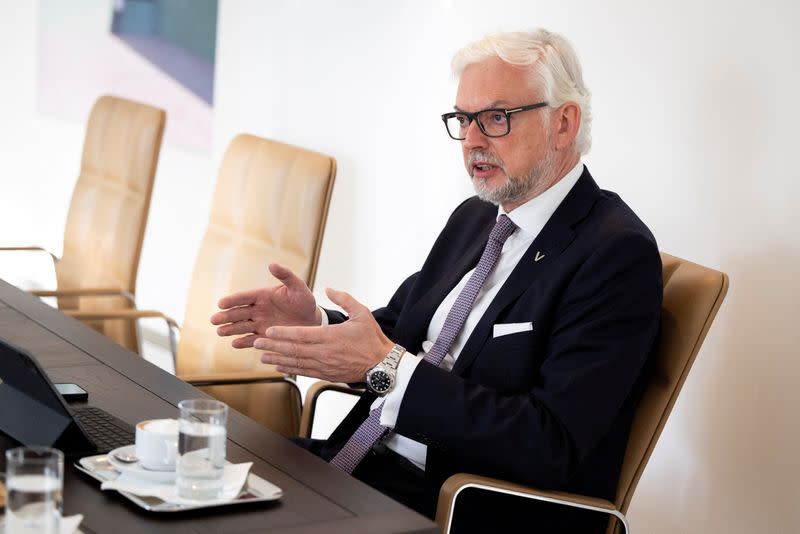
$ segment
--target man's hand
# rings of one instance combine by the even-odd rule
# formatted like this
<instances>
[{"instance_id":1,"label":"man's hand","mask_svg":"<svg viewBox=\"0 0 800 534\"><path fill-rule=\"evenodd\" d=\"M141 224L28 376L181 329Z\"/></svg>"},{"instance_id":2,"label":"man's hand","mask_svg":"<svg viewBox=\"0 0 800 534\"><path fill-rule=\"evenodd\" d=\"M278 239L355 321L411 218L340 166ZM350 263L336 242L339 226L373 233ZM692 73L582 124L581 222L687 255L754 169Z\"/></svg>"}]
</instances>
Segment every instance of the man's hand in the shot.
<instances>
[{"instance_id":1,"label":"man's hand","mask_svg":"<svg viewBox=\"0 0 800 534\"><path fill-rule=\"evenodd\" d=\"M350 383L363 381L367 371L383 359L393 349L394 343L384 335L368 308L358 302L348 293L326 289L329 299L346 311L350 319L338 325L309 327L284 327L278 326L267 329L266 336L255 341L254 347L267 351L261 358L261 362L276 365L279 371L289 374L296 374L340 382Z\"/></svg>"},{"instance_id":2,"label":"man's hand","mask_svg":"<svg viewBox=\"0 0 800 534\"><path fill-rule=\"evenodd\" d=\"M282 283L275 286L241 292L222 298L217 305L223 310L211 316L211 324L222 325L216 330L219 336L249 334L233 340L232 346L236 348L244 348L253 346L253 342L264 333L267 328L274 326L319 325L321 321L321 316L314 297L305 283L288 269L275 263L271 263L268 270Z\"/></svg>"}]
</instances>

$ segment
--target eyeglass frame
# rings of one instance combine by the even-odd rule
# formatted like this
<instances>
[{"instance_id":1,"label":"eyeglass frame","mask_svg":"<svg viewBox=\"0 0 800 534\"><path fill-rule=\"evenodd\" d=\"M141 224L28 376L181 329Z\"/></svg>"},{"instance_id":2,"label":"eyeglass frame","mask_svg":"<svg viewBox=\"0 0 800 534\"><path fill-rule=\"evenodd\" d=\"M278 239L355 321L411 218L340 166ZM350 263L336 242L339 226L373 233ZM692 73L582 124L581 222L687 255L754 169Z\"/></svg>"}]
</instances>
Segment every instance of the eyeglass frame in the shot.
<instances>
[{"instance_id":1,"label":"eyeglass frame","mask_svg":"<svg viewBox=\"0 0 800 534\"><path fill-rule=\"evenodd\" d=\"M447 125L447 121L460 115L464 116L468 119L467 128L473 121L477 123L480 130L486 137L497 138L509 135L511 131L511 123L510 119L512 114L540 108L547 106L548 102L541 102L510 109L496 108L489 108L470 113L463 111L458 111L450 112L440 115L445 125L447 133L452 139L462 141L466 139L466 136L462 138L456 137L451 133ZM501 112L505 114L507 126L507 131L499 135L492 135L486 132L482 123L477 118L480 113L493 112Z\"/></svg>"}]
</instances>

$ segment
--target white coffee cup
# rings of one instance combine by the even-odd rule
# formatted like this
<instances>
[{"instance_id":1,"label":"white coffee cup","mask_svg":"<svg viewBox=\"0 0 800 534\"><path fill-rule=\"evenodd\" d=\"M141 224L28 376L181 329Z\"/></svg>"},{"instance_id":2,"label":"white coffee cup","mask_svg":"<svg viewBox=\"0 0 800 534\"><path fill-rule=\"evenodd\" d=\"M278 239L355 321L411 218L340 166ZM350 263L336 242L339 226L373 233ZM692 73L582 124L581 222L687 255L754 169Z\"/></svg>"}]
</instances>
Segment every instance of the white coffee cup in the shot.
<instances>
[{"instance_id":1,"label":"white coffee cup","mask_svg":"<svg viewBox=\"0 0 800 534\"><path fill-rule=\"evenodd\" d=\"M135 449L140 465L147 469L161 471L174 470L178 447L178 421L174 419L141 420L136 426Z\"/></svg>"}]
</instances>

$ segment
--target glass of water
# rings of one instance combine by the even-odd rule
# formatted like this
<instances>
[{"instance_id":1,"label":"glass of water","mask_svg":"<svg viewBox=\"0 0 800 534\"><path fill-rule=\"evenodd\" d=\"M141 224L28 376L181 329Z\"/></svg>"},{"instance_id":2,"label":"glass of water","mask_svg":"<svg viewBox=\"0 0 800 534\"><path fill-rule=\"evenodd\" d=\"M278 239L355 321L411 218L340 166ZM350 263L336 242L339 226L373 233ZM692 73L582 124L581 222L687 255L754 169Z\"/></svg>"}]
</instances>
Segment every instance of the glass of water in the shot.
<instances>
[{"instance_id":1,"label":"glass of water","mask_svg":"<svg viewBox=\"0 0 800 534\"><path fill-rule=\"evenodd\" d=\"M59 533L62 508L63 470L64 457L60 450L44 447L20 447L6 451L6 484L7 496L5 520L6 533L40 533L55 534Z\"/></svg>"},{"instance_id":2,"label":"glass of water","mask_svg":"<svg viewBox=\"0 0 800 534\"><path fill-rule=\"evenodd\" d=\"M180 401L178 405L180 411L179 422L178 456L176 464L178 493L180 497L195 500L213 500L221 497L223 486L223 474L226 452L226 430L228 407L224 402L208 399L194 399Z\"/></svg>"}]
</instances>

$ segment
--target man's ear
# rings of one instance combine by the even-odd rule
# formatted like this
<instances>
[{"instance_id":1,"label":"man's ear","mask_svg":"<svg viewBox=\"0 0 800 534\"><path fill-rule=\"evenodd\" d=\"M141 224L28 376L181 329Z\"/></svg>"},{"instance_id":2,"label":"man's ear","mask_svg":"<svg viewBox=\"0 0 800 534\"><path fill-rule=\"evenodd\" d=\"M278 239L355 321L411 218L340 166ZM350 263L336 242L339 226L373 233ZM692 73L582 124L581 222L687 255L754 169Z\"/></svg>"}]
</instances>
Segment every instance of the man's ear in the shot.
<instances>
[{"instance_id":1,"label":"man's ear","mask_svg":"<svg viewBox=\"0 0 800 534\"><path fill-rule=\"evenodd\" d=\"M572 146L577 135L580 124L581 116L581 111L579 106L573 102L567 102L555 110L556 130L556 148L560 150Z\"/></svg>"}]
</instances>

